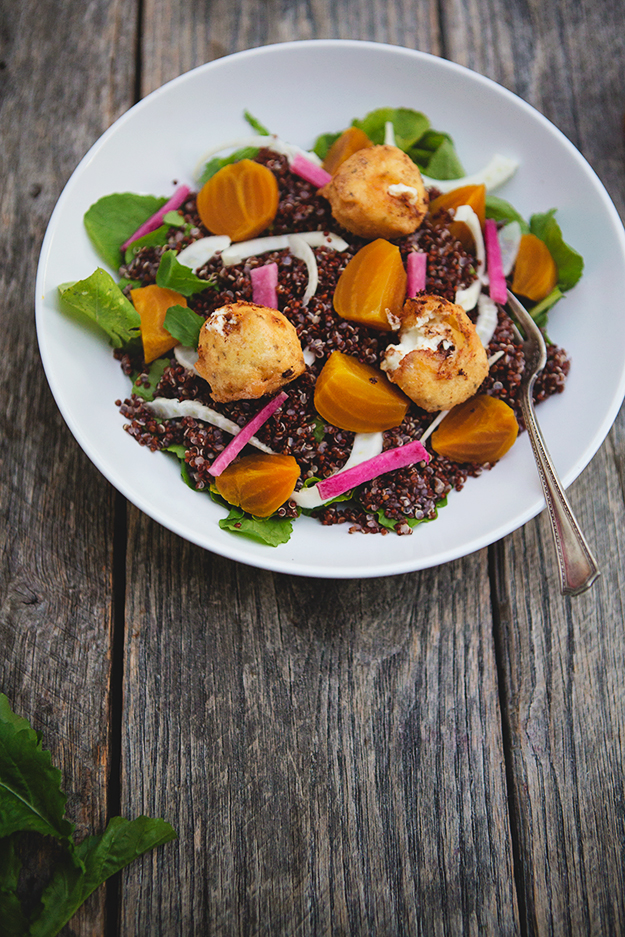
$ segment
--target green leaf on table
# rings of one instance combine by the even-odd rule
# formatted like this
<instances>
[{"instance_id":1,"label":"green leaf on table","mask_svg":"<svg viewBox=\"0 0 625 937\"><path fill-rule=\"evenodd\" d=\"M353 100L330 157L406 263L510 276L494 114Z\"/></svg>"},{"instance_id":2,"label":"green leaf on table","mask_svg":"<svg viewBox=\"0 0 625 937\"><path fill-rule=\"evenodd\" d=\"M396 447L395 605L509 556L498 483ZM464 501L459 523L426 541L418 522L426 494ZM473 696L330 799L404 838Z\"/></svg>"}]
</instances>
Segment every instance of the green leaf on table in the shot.
<instances>
[{"instance_id":1,"label":"green leaf on table","mask_svg":"<svg viewBox=\"0 0 625 937\"><path fill-rule=\"evenodd\" d=\"M64 819L66 798L61 789L61 772L51 765L51 754L42 748L40 735L31 728L27 721L15 716L5 695L0 693L0 838L7 837L16 832L33 831L48 835L73 845L71 839L73 825Z\"/></svg>"},{"instance_id":2,"label":"green leaf on table","mask_svg":"<svg viewBox=\"0 0 625 937\"><path fill-rule=\"evenodd\" d=\"M103 834L89 837L76 847L76 853L85 871L76 867L68 858L56 865L52 878L42 893L41 900L43 907L41 913L31 924L30 937L53 937L66 924L89 895L112 875L146 852L175 838L177 833L165 820L140 816L132 821L119 817L112 818Z\"/></svg>"},{"instance_id":3,"label":"green leaf on table","mask_svg":"<svg viewBox=\"0 0 625 937\"><path fill-rule=\"evenodd\" d=\"M247 122L258 135L270 135L270 131L256 118L248 111L244 109L244 117Z\"/></svg>"},{"instance_id":4,"label":"green leaf on table","mask_svg":"<svg viewBox=\"0 0 625 937\"><path fill-rule=\"evenodd\" d=\"M221 169L225 166L239 161L245 159L253 159L258 155L259 147L244 147L234 152L226 157L215 157L206 163L198 180L198 185L201 187Z\"/></svg>"},{"instance_id":5,"label":"green leaf on table","mask_svg":"<svg viewBox=\"0 0 625 937\"><path fill-rule=\"evenodd\" d=\"M530 231L542 240L548 248L556 264L558 271L558 286L564 292L576 285L582 275L584 264L582 256L574 249L564 241L560 227L555 218L556 209L552 209L547 212L534 214L530 219Z\"/></svg>"},{"instance_id":6,"label":"green leaf on table","mask_svg":"<svg viewBox=\"0 0 625 937\"><path fill-rule=\"evenodd\" d=\"M70 284L62 284L58 289L64 306L82 319L86 319L100 327L108 336L113 347L124 347L140 338L140 317L132 304L121 291L112 276L100 267L89 278Z\"/></svg>"},{"instance_id":7,"label":"green leaf on table","mask_svg":"<svg viewBox=\"0 0 625 937\"><path fill-rule=\"evenodd\" d=\"M117 271L122 262L121 247L138 229L146 221L166 203L167 199L148 195L140 195L132 193L114 193L101 198L88 209L84 217L85 228L94 246L104 261L112 268Z\"/></svg>"},{"instance_id":8,"label":"green leaf on table","mask_svg":"<svg viewBox=\"0 0 625 937\"><path fill-rule=\"evenodd\" d=\"M124 255L124 263L129 264L141 249L147 247L159 247L167 245L169 226L162 225L153 231L134 240L126 249Z\"/></svg>"},{"instance_id":9,"label":"green leaf on table","mask_svg":"<svg viewBox=\"0 0 625 937\"><path fill-rule=\"evenodd\" d=\"M179 342L185 346L197 348L201 329L205 322L204 318L188 307L175 305L167 309L164 321L164 328Z\"/></svg>"},{"instance_id":10,"label":"green leaf on table","mask_svg":"<svg viewBox=\"0 0 625 937\"><path fill-rule=\"evenodd\" d=\"M505 223L516 221L519 223L522 233L529 233L530 229L528 224L525 220L509 202L499 197L487 193L485 201L485 216L498 222Z\"/></svg>"},{"instance_id":11,"label":"green leaf on table","mask_svg":"<svg viewBox=\"0 0 625 937\"><path fill-rule=\"evenodd\" d=\"M209 288L216 288L213 280L201 279L188 267L179 262L175 251L167 250L162 255L156 275L156 285L176 291L186 297L192 296Z\"/></svg>"},{"instance_id":12,"label":"green leaf on table","mask_svg":"<svg viewBox=\"0 0 625 937\"><path fill-rule=\"evenodd\" d=\"M227 517L219 521L220 528L274 547L289 541L293 530L291 519L274 516L267 518L258 518L250 516L238 507L232 507Z\"/></svg>"},{"instance_id":13,"label":"green leaf on table","mask_svg":"<svg viewBox=\"0 0 625 937\"><path fill-rule=\"evenodd\" d=\"M29 923L23 911L17 892L21 862L15 848L16 835L0 840L0 918L2 933L6 937L25 937L28 933Z\"/></svg>"},{"instance_id":14,"label":"green leaf on table","mask_svg":"<svg viewBox=\"0 0 625 937\"><path fill-rule=\"evenodd\" d=\"M414 145L407 150L408 154L423 172L433 179L461 179L465 174L465 170L458 156L452 139L448 134L433 130L428 130Z\"/></svg>"},{"instance_id":15,"label":"green leaf on table","mask_svg":"<svg viewBox=\"0 0 625 937\"><path fill-rule=\"evenodd\" d=\"M369 113L361 120L356 118L352 122L352 126L362 129L374 144L384 144L386 123L391 121L395 135L395 143L401 150L407 150L417 142L430 127L429 119L422 113L406 108L396 108L387 107L377 109Z\"/></svg>"}]
</instances>

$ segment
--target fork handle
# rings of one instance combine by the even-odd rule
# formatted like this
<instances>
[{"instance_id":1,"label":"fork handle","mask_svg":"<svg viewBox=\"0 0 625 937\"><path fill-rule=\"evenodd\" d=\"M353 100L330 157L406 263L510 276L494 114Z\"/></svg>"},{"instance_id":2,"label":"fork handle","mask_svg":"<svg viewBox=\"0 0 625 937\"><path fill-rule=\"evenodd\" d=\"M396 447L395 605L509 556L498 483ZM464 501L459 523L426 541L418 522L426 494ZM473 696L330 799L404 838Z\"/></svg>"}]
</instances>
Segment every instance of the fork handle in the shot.
<instances>
[{"instance_id":1,"label":"fork handle","mask_svg":"<svg viewBox=\"0 0 625 937\"><path fill-rule=\"evenodd\" d=\"M559 480L535 416L530 387L526 387L521 395L521 406L526 426L534 452L546 503L549 513L559 566L561 581L561 590L563 594L578 595L587 590L598 577L600 573L597 563L581 531Z\"/></svg>"}]
</instances>

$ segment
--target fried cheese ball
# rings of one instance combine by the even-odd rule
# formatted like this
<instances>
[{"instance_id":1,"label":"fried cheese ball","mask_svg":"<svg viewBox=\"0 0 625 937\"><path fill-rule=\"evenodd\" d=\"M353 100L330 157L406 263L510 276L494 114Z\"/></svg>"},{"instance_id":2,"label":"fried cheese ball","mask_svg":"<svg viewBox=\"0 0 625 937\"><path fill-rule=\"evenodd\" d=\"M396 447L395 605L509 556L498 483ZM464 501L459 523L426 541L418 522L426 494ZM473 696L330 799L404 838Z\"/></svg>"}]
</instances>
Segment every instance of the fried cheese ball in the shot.
<instances>
[{"instance_id":1,"label":"fried cheese ball","mask_svg":"<svg viewBox=\"0 0 625 937\"><path fill-rule=\"evenodd\" d=\"M294 327L279 310L247 302L236 302L221 307L213 312L202 327L199 340L196 370L209 383L214 401L225 403L242 399L256 399L276 391L296 378L304 372L305 366L301 345Z\"/></svg>"},{"instance_id":2,"label":"fried cheese ball","mask_svg":"<svg viewBox=\"0 0 625 937\"><path fill-rule=\"evenodd\" d=\"M421 224L427 212L429 200L419 169L403 150L391 145L378 145L359 150L343 162L333 178L318 192L330 202L333 217L349 231L364 238L396 238L413 233Z\"/></svg>"},{"instance_id":3,"label":"fried cheese ball","mask_svg":"<svg viewBox=\"0 0 625 937\"><path fill-rule=\"evenodd\" d=\"M400 344L388 346L381 366L391 381L397 384L418 406L429 412L447 410L474 396L488 373L488 364L485 350L472 322L461 307L437 296L424 295L406 301L402 312L399 333Z\"/></svg>"}]
</instances>

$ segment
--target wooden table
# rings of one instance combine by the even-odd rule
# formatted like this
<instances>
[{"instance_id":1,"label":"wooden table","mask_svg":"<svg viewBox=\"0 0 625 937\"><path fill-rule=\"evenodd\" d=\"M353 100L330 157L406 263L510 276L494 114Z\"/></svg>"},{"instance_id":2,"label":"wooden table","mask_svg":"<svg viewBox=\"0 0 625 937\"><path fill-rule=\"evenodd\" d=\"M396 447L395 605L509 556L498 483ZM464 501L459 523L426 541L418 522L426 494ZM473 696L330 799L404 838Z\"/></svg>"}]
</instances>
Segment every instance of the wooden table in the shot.
<instances>
[{"instance_id":1,"label":"wooden table","mask_svg":"<svg viewBox=\"0 0 625 937\"><path fill-rule=\"evenodd\" d=\"M573 506L599 558L604 575L589 593L574 600L561 598L545 515L491 547L443 567L379 580L320 581L258 571L190 546L127 504L88 461L65 426L46 384L37 350L32 291L41 241L56 198L78 161L109 124L142 96L189 68L235 50L297 38L351 37L394 43L442 55L491 77L533 104L573 140L600 176L621 212L625 209L623 118L625 107L625 6L618 0L368 0L219 0L189 3L160 0L24 0L0 5L1 322L7 340L0 379L2 388L0 686L18 712L32 720L60 766L79 835L102 830L110 814L164 816L180 837L133 864L90 898L64 934L197 935L619 934L625 932L624 668L625 422L621 414L602 448L570 491Z\"/></svg>"}]
</instances>

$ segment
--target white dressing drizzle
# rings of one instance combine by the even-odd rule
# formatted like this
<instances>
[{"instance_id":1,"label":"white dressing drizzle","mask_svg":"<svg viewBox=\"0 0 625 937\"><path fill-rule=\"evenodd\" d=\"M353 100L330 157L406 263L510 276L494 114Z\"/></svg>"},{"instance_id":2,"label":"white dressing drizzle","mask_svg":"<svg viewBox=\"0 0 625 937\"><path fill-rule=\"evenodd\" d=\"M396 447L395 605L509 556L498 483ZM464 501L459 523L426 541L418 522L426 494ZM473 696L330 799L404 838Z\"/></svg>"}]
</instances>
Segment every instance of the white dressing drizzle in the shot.
<instances>
[{"instance_id":1,"label":"white dressing drizzle","mask_svg":"<svg viewBox=\"0 0 625 937\"><path fill-rule=\"evenodd\" d=\"M237 424L220 413L194 400L180 400L160 397L144 404L156 416L164 420L184 417L190 417L207 422L235 436L239 433L241 428ZM265 453L274 453L271 449L255 437L251 437L248 443Z\"/></svg>"},{"instance_id":2,"label":"white dressing drizzle","mask_svg":"<svg viewBox=\"0 0 625 937\"><path fill-rule=\"evenodd\" d=\"M423 181L426 186L435 186L440 192L445 193L457 188L468 185L484 184L488 192L500 186L512 177L519 165L518 161L496 153L488 164L479 171L473 174L459 179L441 180L433 179L423 175Z\"/></svg>"}]
</instances>

